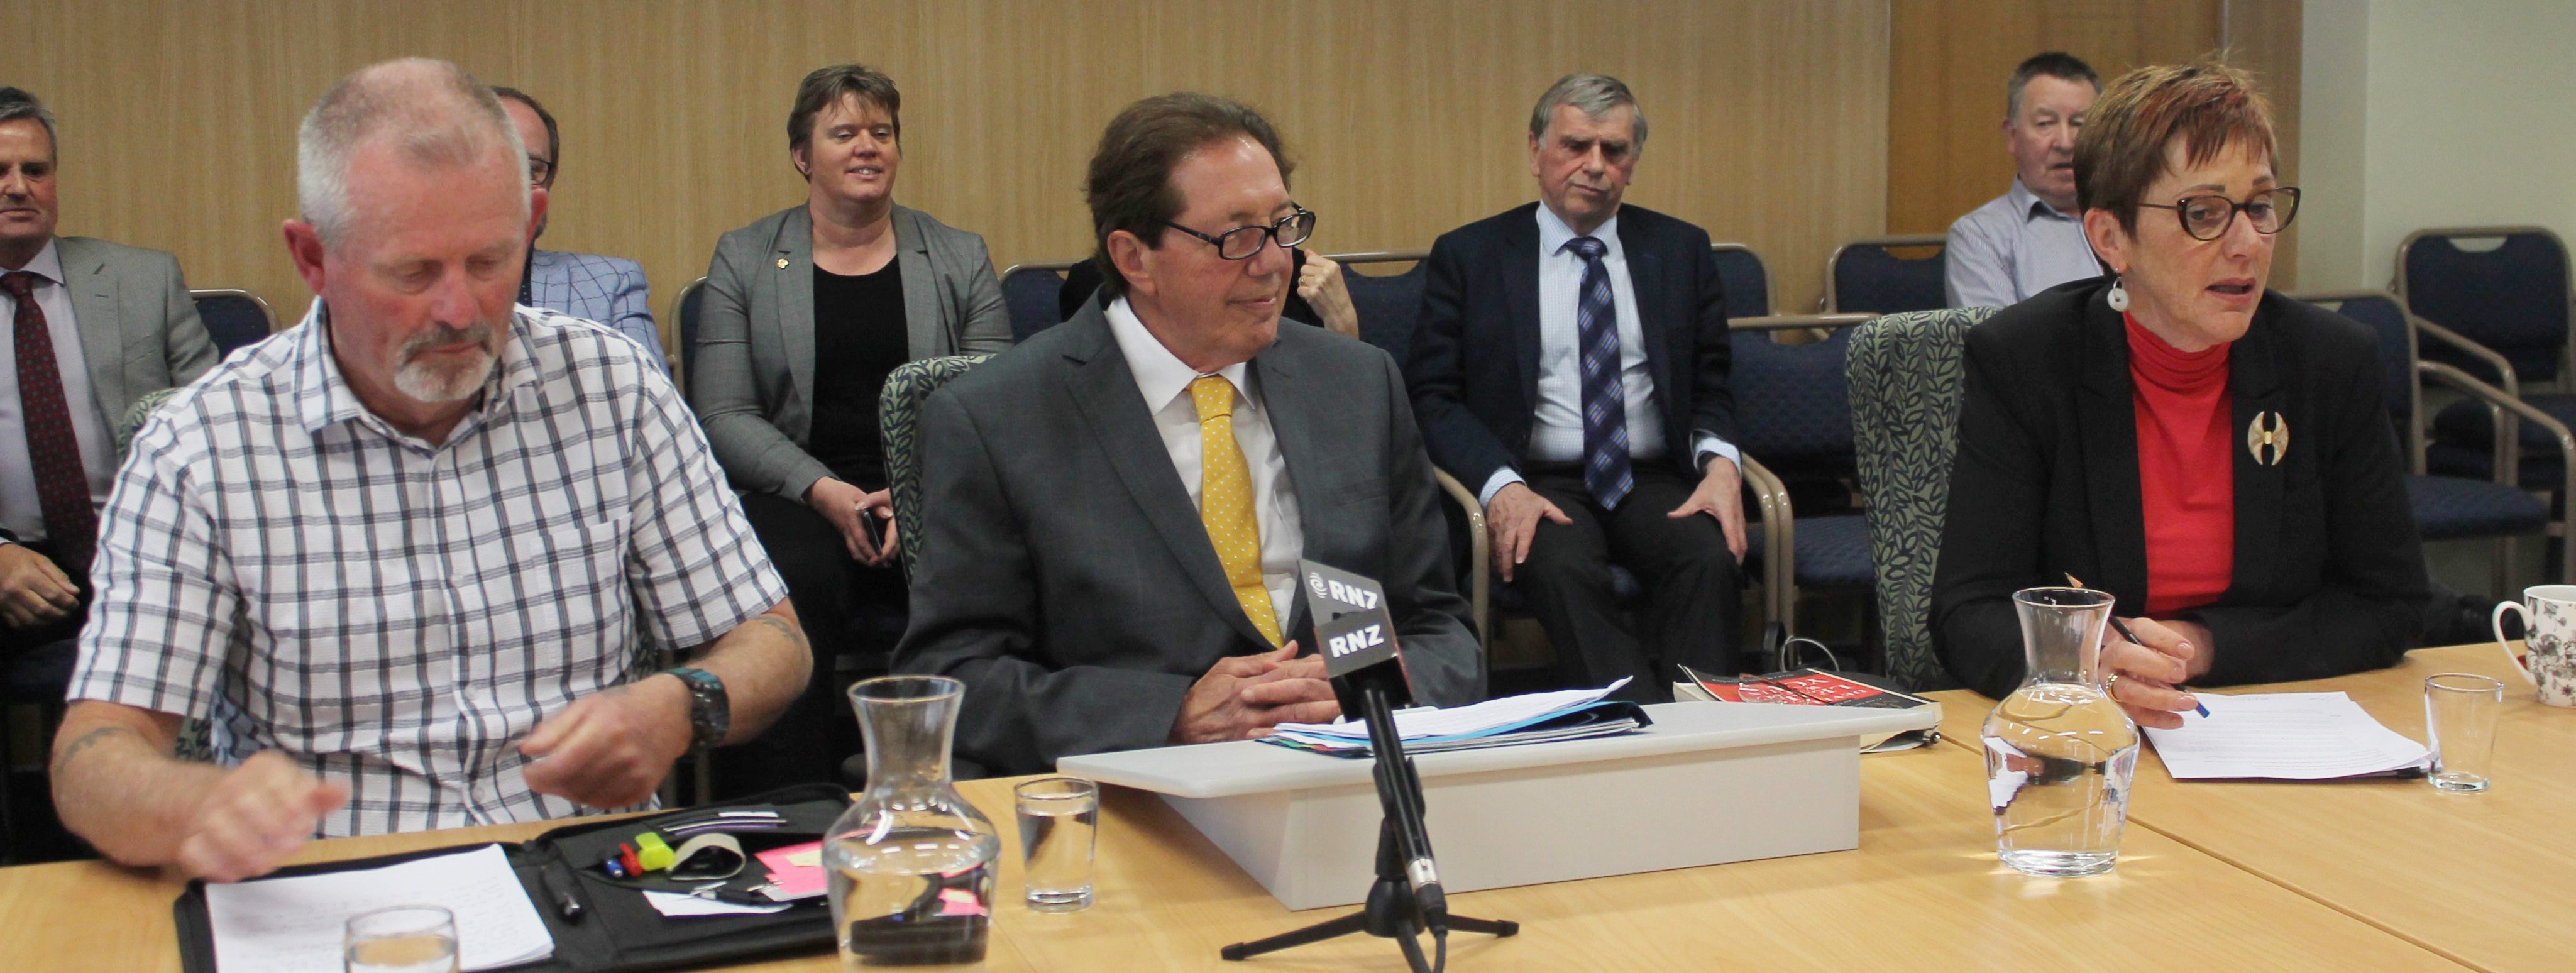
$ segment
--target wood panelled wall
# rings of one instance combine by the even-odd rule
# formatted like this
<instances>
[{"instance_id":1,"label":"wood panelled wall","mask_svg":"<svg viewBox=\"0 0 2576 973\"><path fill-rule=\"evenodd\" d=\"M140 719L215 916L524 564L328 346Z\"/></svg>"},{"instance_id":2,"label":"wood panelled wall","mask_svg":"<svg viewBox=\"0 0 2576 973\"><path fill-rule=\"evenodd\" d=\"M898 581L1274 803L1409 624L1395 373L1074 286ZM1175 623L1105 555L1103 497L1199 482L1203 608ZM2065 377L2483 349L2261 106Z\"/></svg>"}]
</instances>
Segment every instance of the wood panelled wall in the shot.
<instances>
[{"instance_id":1,"label":"wood panelled wall","mask_svg":"<svg viewBox=\"0 0 2576 973\"><path fill-rule=\"evenodd\" d=\"M2064 50L2090 63L2106 83L2137 66L2191 59L2223 47L2232 62L2249 69L2274 105L2283 148L2283 181L2295 182L2301 5L2297 0L1892 0L1887 199L1888 230L1893 233L1942 233L1954 219L2007 190L2014 171L1999 126L2005 112L2006 82L2018 62L2041 51ZM2295 264L2295 223L2275 255L2274 286L2288 286Z\"/></svg>"},{"instance_id":2,"label":"wood panelled wall","mask_svg":"<svg viewBox=\"0 0 2576 973\"><path fill-rule=\"evenodd\" d=\"M485 81L530 90L560 118L565 148L546 247L633 256L647 266L658 314L681 284L702 274L717 236L804 197L786 156L784 122L795 83L811 67L854 59L884 68L904 87L905 155L897 198L987 237L997 264L1081 256L1090 246L1079 180L1101 126L1129 100L1178 88L1222 92L1262 107L1288 138L1299 199L1323 216L1316 243L1329 251L1421 248L1446 229L1535 198L1523 147L1528 108L1551 79L1574 69L1618 74L1637 90L1652 127L1630 201L1689 219L1768 257L1783 310L1813 308L1825 255L1843 239L1880 232L1887 216L1889 9L1884 0L1638 1L1578 9L1539 0L1325 0L1286 4L1211 3L1206 0L747 2L648 0L456 0L399 4L349 0L21 0L0 6L0 36L11 41L0 79L44 96L61 117L63 231L176 251L192 285L252 288L292 319L310 300L279 244L278 221L293 214L293 135L301 113L331 80L365 63L408 54L455 59Z\"/></svg>"}]
</instances>

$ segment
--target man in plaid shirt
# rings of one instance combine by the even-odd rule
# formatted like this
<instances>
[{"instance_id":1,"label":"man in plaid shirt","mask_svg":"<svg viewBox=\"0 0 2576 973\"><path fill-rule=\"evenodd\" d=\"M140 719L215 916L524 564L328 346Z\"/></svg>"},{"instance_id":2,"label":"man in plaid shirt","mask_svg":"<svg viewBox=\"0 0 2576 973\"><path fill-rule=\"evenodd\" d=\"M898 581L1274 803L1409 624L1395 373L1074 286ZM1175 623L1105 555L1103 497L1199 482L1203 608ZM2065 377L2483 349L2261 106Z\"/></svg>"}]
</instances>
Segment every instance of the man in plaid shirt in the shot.
<instances>
[{"instance_id":1,"label":"man in plaid shirt","mask_svg":"<svg viewBox=\"0 0 2576 973\"><path fill-rule=\"evenodd\" d=\"M524 148L493 95L454 64L415 60L376 65L342 80L307 115L298 139L301 218L283 227L293 261L319 299L300 327L186 386L139 431L106 512L93 578L97 591L52 769L61 819L112 858L228 881L267 873L309 838L552 818L645 804L673 761L694 744L749 740L805 685L808 653L783 589L674 388L633 343L597 324L512 305L533 219L543 211L527 190ZM173 758L176 730L190 716L214 722L215 765ZM690 665L649 676L640 660L659 647L695 649Z\"/></svg>"}]
</instances>

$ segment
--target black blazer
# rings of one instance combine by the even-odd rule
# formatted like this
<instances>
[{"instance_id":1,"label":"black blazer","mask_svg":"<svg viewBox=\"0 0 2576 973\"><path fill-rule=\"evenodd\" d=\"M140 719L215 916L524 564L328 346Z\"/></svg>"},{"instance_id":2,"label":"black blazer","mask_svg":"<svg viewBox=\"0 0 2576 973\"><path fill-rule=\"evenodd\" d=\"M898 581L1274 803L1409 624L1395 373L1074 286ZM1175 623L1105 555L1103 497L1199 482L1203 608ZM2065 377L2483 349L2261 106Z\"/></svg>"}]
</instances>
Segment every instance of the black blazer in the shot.
<instances>
[{"instance_id":1,"label":"black blazer","mask_svg":"<svg viewBox=\"0 0 2576 973\"><path fill-rule=\"evenodd\" d=\"M2234 566L2231 584L2218 602L2179 614L2211 629L2215 665L2201 683L2214 685L2319 678L2393 665L2417 640L2429 585L2371 334L2331 312L2266 291L2248 331L2231 349L2229 385L2235 429L2244 430L2260 412L2277 412L2287 424L2289 446L2275 465L2259 463L2240 436L2234 440ZM2144 613L2147 572L2133 393L2124 324L2103 298L2108 282L2094 279L2060 285L1999 313L1967 334L1958 446L1929 619L1939 654L1952 676L1990 697L2011 692L2026 674L2020 630L2011 595L2023 587L2064 585L2066 572L2116 597L2122 616Z\"/></svg>"},{"instance_id":2,"label":"black blazer","mask_svg":"<svg viewBox=\"0 0 2576 973\"><path fill-rule=\"evenodd\" d=\"M1437 239L1429 257L1423 304L1404 373L1431 460L1472 489L1480 489L1496 470L1525 461L1537 399L1540 334L1537 202L1453 230ZM1689 447L1694 431L1708 431L1731 443L1737 440L1728 374L1731 355L1722 285L1707 233L1694 225L1629 204L1620 208L1618 234L1635 291L1656 403L1670 457L1687 476L1698 473Z\"/></svg>"},{"instance_id":3,"label":"black blazer","mask_svg":"<svg viewBox=\"0 0 2576 973\"><path fill-rule=\"evenodd\" d=\"M1004 775L1050 771L1061 756L1164 745L1187 690L1219 660L1270 649L1240 606L1101 309L1085 305L1071 318L966 373L927 398L921 419L922 485L929 502L912 583L910 626L894 654L895 671L956 676L968 686L954 737L957 755ZM1305 557L1379 579L1384 584L1415 697L1426 705L1456 705L1484 698L1483 655L1468 627L1469 605L1455 593L1437 490L1393 362L1380 350L1322 329L1283 325L1274 344L1250 362L1296 492ZM1301 597L1282 631L1313 653L1311 626Z\"/></svg>"}]
</instances>

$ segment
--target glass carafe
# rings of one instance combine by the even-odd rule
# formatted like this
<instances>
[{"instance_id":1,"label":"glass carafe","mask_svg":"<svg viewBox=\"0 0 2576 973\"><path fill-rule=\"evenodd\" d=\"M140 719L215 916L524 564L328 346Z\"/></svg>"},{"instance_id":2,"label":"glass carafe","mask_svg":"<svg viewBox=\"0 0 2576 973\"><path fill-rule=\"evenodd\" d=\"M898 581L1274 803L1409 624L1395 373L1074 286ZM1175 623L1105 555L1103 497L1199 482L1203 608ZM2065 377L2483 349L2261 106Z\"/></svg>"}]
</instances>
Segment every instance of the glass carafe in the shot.
<instances>
[{"instance_id":1,"label":"glass carafe","mask_svg":"<svg viewBox=\"0 0 2576 973\"><path fill-rule=\"evenodd\" d=\"M2078 588L2033 588L2013 595L2023 634L2028 673L2022 685L1997 705L1982 730L2000 859L2008 866L2034 876L2083 876L2110 871L2116 861L2139 745L2139 729L2105 691L2098 662L2114 599L2108 593Z\"/></svg>"},{"instance_id":2,"label":"glass carafe","mask_svg":"<svg viewBox=\"0 0 2576 973\"><path fill-rule=\"evenodd\" d=\"M867 768L866 792L834 823L823 844L831 911L844 970L902 967L936 970L983 970L992 914L999 836L991 821L961 797L951 785L950 754L964 684L954 679L934 676L892 676L862 681L848 690L863 731Z\"/></svg>"}]
</instances>

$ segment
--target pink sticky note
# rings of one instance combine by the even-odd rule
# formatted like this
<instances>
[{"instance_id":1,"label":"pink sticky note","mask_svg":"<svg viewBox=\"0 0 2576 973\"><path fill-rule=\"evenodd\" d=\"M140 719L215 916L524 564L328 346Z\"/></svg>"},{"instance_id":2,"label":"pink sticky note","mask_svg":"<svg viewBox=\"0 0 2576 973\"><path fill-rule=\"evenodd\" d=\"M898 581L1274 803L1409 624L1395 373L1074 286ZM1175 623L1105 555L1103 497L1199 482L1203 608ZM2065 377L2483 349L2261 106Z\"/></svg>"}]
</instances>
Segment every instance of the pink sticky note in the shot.
<instances>
[{"instance_id":1,"label":"pink sticky note","mask_svg":"<svg viewBox=\"0 0 2576 973\"><path fill-rule=\"evenodd\" d=\"M823 892L826 887L826 876L819 862L821 843L817 841L776 848L758 853L757 858L767 870L769 881L779 889L783 897L798 897Z\"/></svg>"}]
</instances>

